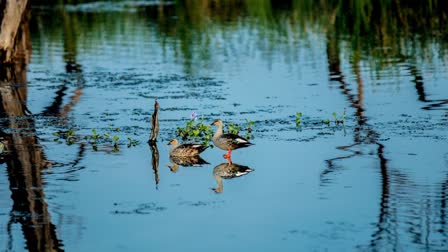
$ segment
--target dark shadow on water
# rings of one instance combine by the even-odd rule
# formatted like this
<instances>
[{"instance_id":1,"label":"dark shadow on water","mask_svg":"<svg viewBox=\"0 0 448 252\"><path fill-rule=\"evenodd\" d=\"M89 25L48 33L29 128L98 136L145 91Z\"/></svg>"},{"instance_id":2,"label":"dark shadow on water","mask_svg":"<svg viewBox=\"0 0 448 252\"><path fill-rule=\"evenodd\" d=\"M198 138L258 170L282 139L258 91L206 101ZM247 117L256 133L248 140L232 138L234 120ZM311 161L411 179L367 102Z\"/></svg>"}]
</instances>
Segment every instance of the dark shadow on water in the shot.
<instances>
[{"instance_id":1,"label":"dark shadow on water","mask_svg":"<svg viewBox=\"0 0 448 252\"><path fill-rule=\"evenodd\" d=\"M213 169L213 175L215 179L218 186L217 188L213 188L213 192L219 193L223 192L223 179L230 179L240 177L248 174L249 173L254 171L254 170L247 166L241 165L234 163L222 163L218 165Z\"/></svg>"}]
</instances>

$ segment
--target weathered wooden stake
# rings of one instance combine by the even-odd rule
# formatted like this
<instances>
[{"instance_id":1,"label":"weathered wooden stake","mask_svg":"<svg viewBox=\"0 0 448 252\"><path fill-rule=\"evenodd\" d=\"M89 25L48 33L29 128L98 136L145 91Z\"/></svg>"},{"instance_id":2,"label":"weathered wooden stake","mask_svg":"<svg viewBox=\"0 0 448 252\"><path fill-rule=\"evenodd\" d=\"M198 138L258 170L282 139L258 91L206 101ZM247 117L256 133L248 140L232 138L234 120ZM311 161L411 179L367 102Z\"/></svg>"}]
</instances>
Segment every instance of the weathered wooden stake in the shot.
<instances>
[{"instance_id":1,"label":"weathered wooden stake","mask_svg":"<svg viewBox=\"0 0 448 252\"><path fill-rule=\"evenodd\" d=\"M153 143L157 142L157 138L159 131L159 125L158 114L159 104L156 98L154 106L154 112L152 116L151 125L151 133L150 137L148 141L149 143Z\"/></svg>"}]
</instances>

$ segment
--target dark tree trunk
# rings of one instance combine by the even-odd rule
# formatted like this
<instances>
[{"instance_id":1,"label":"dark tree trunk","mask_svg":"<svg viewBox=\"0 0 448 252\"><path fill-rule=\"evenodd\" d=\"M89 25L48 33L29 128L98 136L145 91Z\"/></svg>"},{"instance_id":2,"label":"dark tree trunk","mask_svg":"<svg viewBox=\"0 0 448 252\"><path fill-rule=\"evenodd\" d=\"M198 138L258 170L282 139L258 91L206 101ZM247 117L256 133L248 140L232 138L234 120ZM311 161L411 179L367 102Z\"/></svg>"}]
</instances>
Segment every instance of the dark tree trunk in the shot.
<instances>
[{"instance_id":1,"label":"dark tree trunk","mask_svg":"<svg viewBox=\"0 0 448 252\"><path fill-rule=\"evenodd\" d=\"M32 47L28 44L24 44L28 39L23 39L23 35L27 35L29 15L30 11L28 0L0 0L0 64L9 63L14 62L16 58L22 58L29 59L30 52L22 49L29 49Z\"/></svg>"}]
</instances>

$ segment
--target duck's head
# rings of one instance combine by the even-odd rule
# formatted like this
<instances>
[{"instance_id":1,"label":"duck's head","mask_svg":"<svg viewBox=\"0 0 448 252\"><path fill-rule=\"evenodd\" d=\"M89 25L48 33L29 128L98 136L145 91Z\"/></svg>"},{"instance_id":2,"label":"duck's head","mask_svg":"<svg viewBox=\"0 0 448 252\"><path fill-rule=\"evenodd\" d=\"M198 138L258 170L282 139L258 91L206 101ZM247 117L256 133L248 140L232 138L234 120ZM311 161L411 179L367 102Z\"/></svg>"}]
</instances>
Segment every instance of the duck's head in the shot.
<instances>
[{"instance_id":1,"label":"duck's head","mask_svg":"<svg viewBox=\"0 0 448 252\"><path fill-rule=\"evenodd\" d=\"M176 146L178 144L178 140L174 138L175 139L171 139L168 143L167 145L171 145Z\"/></svg>"},{"instance_id":2,"label":"duck's head","mask_svg":"<svg viewBox=\"0 0 448 252\"><path fill-rule=\"evenodd\" d=\"M214 125L218 126L222 126L222 120L218 119L214 120L211 124L213 126Z\"/></svg>"}]
</instances>

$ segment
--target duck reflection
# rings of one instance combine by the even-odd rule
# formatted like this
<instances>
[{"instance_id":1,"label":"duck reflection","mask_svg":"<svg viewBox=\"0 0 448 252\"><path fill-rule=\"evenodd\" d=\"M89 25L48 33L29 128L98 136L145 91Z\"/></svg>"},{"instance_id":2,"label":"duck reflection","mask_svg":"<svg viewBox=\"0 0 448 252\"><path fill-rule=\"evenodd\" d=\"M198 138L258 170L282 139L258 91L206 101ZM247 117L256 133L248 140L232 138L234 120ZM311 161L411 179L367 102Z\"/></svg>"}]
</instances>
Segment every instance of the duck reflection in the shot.
<instances>
[{"instance_id":1,"label":"duck reflection","mask_svg":"<svg viewBox=\"0 0 448 252\"><path fill-rule=\"evenodd\" d=\"M218 185L218 187L217 188L213 188L212 190L217 193L221 193L223 190L223 185L222 180L225 179L230 179L243 176L253 171L255 171L254 170L247 166L240 165L235 163L223 163L216 166L213 171L213 175Z\"/></svg>"},{"instance_id":2,"label":"duck reflection","mask_svg":"<svg viewBox=\"0 0 448 252\"><path fill-rule=\"evenodd\" d=\"M179 167L179 166L188 167L197 166L201 166L205 164L209 164L208 162L203 159L198 155L196 156L187 156L183 157L179 156L170 156L169 159L172 164L173 165L168 165L170 171L174 172L174 173L178 171Z\"/></svg>"}]
</instances>

